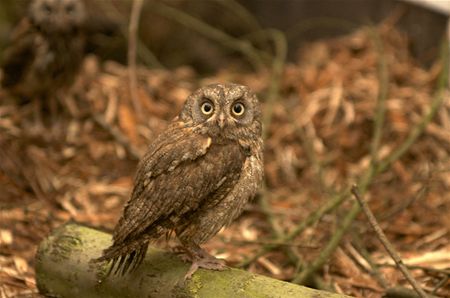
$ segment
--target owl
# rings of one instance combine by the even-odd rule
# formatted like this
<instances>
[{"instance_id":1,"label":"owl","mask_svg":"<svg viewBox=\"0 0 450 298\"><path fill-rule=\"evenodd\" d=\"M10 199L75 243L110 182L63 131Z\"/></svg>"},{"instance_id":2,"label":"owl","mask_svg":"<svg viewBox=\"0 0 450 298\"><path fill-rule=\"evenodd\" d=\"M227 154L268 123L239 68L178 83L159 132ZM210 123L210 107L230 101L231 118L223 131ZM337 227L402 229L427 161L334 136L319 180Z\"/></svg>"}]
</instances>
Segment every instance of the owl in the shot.
<instances>
[{"instance_id":1,"label":"owl","mask_svg":"<svg viewBox=\"0 0 450 298\"><path fill-rule=\"evenodd\" d=\"M85 6L81 0L33 0L30 4L27 15L21 21L15 29L12 35L11 43L4 53L2 67L2 75L0 81L1 86L15 96L27 98L42 97L51 97L57 91L70 86L79 70L84 55L85 39L83 28L86 18Z\"/></svg>"},{"instance_id":2,"label":"owl","mask_svg":"<svg viewBox=\"0 0 450 298\"><path fill-rule=\"evenodd\" d=\"M112 262L109 272L123 274L137 267L143 260L149 243L168 233L174 233L180 242L186 259L192 264L185 278L189 278L199 268L219 270L226 268L224 264L201 248L200 245L215 235L223 227L231 223L242 211L247 201L254 197L263 180L263 160L261 130L261 112L257 97L245 86L234 84L215 84L198 89L188 97L181 112L168 127L149 147L147 152L139 164L135 178L133 191L113 234L113 243L97 261Z\"/></svg>"}]
</instances>

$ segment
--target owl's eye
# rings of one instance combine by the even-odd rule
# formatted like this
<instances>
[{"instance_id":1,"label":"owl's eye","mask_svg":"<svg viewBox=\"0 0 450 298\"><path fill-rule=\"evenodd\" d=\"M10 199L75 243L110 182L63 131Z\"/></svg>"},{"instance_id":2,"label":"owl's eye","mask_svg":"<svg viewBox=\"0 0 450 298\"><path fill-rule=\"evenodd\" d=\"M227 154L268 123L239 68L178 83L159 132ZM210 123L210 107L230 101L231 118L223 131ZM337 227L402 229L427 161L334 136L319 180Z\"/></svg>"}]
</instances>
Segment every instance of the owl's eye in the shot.
<instances>
[{"instance_id":1,"label":"owl's eye","mask_svg":"<svg viewBox=\"0 0 450 298\"><path fill-rule=\"evenodd\" d=\"M241 116L243 115L245 110L245 106L242 103L238 102L239 103L235 103L232 108L232 113L237 116Z\"/></svg>"},{"instance_id":2,"label":"owl's eye","mask_svg":"<svg viewBox=\"0 0 450 298\"><path fill-rule=\"evenodd\" d=\"M210 102L206 101L207 102L202 103L201 108L202 113L206 115L210 115L213 112L214 108L212 104Z\"/></svg>"}]
</instances>

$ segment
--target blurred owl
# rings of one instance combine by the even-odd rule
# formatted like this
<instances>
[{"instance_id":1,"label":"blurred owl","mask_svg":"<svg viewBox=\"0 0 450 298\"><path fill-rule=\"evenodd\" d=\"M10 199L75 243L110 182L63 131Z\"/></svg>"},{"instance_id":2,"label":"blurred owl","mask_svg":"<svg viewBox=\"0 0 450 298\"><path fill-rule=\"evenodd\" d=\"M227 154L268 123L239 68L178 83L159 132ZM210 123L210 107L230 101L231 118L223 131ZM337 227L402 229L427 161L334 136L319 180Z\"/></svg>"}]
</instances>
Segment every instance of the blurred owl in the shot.
<instances>
[{"instance_id":1,"label":"blurred owl","mask_svg":"<svg viewBox=\"0 0 450 298\"><path fill-rule=\"evenodd\" d=\"M27 15L21 21L15 29L12 36L11 43L4 53L2 67L2 74L0 85L14 95L27 98L53 96L57 91L70 86L79 70L83 59L85 43L83 28L86 17L85 7L81 0L33 0L30 4Z\"/></svg>"},{"instance_id":2,"label":"blurred owl","mask_svg":"<svg viewBox=\"0 0 450 298\"><path fill-rule=\"evenodd\" d=\"M193 263L185 277L189 277L199 268L220 270L226 267L220 261L203 250L200 245L215 235L222 227L227 225L240 214L248 200L254 197L263 179L263 164L260 110L258 99L246 86L234 84L216 84L201 88L189 96L180 114L150 146L146 154L139 164L131 197L125 206L123 214L114 230L113 243L97 261L113 261L109 272L124 274L129 270L136 268L143 260L149 243L168 233L174 232L181 243L187 260Z\"/></svg>"}]
</instances>

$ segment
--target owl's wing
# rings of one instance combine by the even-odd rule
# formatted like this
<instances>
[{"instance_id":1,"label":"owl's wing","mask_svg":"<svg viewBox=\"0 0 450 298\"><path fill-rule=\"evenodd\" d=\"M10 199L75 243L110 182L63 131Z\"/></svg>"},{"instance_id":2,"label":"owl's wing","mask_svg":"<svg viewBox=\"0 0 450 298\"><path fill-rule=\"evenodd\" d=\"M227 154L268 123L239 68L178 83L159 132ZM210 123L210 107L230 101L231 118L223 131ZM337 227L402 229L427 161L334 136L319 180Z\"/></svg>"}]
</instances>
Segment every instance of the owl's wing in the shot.
<instances>
[{"instance_id":1,"label":"owl's wing","mask_svg":"<svg viewBox=\"0 0 450 298\"><path fill-rule=\"evenodd\" d=\"M1 85L6 88L14 86L21 81L21 80L26 74L27 70L31 65L35 58L35 52L34 39L31 33L29 35L30 25L25 19L18 26L13 34L11 45L5 50L2 65L3 74L2 77Z\"/></svg>"},{"instance_id":2,"label":"owl's wing","mask_svg":"<svg viewBox=\"0 0 450 298\"><path fill-rule=\"evenodd\" d=\"M187 227L183 231L181 237L190 239L196 243L201 243L205 242L211 237L215 235L222 227L230 224L236 217L240 215L247 202L255 196L262 183L264 174L262 147L262 140L258 140L252 144L250 151L250 155L245 159L239 179L235 183L233 187L221 201L215 204L204 204L199 212L197 217L193 218ZM222 210L227 210L227 212L222 212Z\"/></svg>"},{"instance_id":3,"label":"owl's wing","mask_svg":"<svg viewBox=\"0 0 450 298\"><path fill-rule=\"evenodd\" d=\"M125 207L123 215L115 229L114 238L115 245L136 239L149 232L158 225L168 220L176 222L179 217L188 212L196 209L202 201L224 183L224 178L230 173L240 172L245 159L238 146L226 146L212 145L209 137L193 133L190 128L171 127L156 140L140 164L135 180L135 186L130 199Z\"/></svg>"}]
</instances>

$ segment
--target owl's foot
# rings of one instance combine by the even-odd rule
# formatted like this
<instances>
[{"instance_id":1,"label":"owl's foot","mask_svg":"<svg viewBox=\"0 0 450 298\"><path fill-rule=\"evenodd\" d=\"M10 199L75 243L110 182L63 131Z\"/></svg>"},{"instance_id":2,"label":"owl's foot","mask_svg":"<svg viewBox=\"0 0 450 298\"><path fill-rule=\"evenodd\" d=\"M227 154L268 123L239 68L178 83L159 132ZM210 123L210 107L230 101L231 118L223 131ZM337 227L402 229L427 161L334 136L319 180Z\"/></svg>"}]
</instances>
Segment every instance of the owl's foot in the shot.
<instances>
[{"instance_id":1,"label":"owl's foot","mask_svg":"<svg viewBox=\"0 0 450 298\"><path fill-rule=\"evenodd\" d=\"M224 263L224 261L211 256L210 258L197 259L192 261L192 265L188 271L185 275L185 279L190 279L195 272L200 268L202 268L212 270L218 270L220 271L226 269L227 267Z\"/></svg>"},{"instance_id":2,"label":"owl's foot","mask_svg":"<svg viewBox=\"0 0 450 298\"><path fill-rule=\"evenodd\" d=\"M223 270L227 268L224 261L216 258L195 244L191 246L183 246L184 253L179 253L179 254L183 261L187 262L191 262L192 264L185 276L185 279L190 279L195 272L200 268L212 270Z\"/></svg>"}]
</instances>

